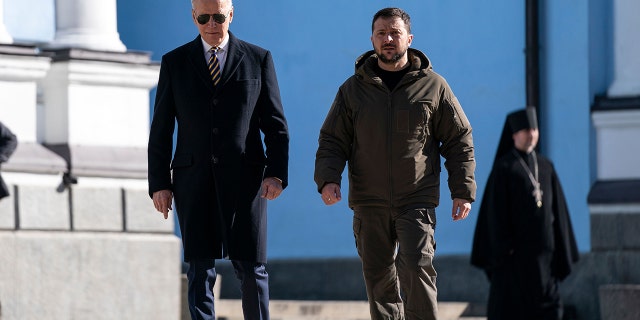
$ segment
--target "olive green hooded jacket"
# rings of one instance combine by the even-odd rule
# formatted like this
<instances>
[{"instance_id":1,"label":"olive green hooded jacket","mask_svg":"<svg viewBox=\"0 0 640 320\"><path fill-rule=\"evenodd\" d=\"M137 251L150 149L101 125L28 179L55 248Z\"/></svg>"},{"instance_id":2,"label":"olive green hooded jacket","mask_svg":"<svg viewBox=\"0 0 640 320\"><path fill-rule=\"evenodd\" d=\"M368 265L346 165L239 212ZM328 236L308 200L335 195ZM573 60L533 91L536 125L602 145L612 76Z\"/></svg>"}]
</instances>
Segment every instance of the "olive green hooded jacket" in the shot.
<instances>
[{"instance_id":1,"label":"olive green hooded jacket","mask_svg":"<svg viewBox=\"0 0 640 320\"><path fill-rule=\"evenodd\" d=\"M471 126L459 103L444 78L434 72L429 60L422 52L410 48L408 52L411 64L410 69L391 92L372 69L377 62L377 55L371 50L356 59L356 72L341 85L320 132L316 156L314 177L319 192L326 183L341 183L343 170L348 162L349 178L349 207L378 206L400 208L419 205L438 206L440 185L440 154L444 158L451 198L460 198L474 201L476 192L474 151Z\"/></svg>"}]
</instances>

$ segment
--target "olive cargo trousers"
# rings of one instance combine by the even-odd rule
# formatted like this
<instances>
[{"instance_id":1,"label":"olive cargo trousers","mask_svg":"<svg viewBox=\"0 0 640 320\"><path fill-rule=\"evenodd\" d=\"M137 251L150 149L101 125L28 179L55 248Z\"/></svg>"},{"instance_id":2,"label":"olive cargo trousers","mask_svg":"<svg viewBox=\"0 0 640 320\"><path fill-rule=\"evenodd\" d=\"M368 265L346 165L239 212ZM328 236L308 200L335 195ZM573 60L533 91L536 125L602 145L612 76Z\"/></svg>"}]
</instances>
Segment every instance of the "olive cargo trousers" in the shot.
<instances>
[{"instance_id":1,"label":"olive cargo trousers","mask_svg":"<svg viewBox=\"0 0 640 320\"><path fill-rule=\"evenodd\" d=\"M361 260L372 319L402 319L411 320L418 319L437 320L437 303L436 272L432 264L436 244L434 239L435 221L435 209L426 206L413 209L401 209L378 207L354 207L353 230L358 254Z\"/></svg>"}]
</instances>

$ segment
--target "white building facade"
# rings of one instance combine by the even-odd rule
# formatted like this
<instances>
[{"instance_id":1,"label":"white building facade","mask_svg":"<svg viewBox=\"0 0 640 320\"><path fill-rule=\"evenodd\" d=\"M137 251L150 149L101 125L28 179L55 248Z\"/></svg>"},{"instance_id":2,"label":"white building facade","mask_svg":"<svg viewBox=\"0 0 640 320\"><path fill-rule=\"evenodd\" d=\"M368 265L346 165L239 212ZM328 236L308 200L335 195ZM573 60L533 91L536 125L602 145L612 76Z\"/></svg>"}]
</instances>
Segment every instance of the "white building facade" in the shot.
<instances>
[{"instance_id":1,"label":"white building facade","mask_svg":"<svg viewBox=\"0 0 640 320\"><path fill-rule=\"evenodd\" d=\"M56 34L52 41L33 45L16 43L3 22L3 4L0 0L0 120L18 136L19 145L11 159L2 166L2 173L12 195L0 201L0 297L2 319L180 319L180 241L174 234L174 221L163 219L154 209L147 192L146 169L146 146L149 124L149 91L156 85L159 68L146 53L129 52L120 40L116 24L116 0L56 0L55 5Z\"/></svg>"}]
</instances>

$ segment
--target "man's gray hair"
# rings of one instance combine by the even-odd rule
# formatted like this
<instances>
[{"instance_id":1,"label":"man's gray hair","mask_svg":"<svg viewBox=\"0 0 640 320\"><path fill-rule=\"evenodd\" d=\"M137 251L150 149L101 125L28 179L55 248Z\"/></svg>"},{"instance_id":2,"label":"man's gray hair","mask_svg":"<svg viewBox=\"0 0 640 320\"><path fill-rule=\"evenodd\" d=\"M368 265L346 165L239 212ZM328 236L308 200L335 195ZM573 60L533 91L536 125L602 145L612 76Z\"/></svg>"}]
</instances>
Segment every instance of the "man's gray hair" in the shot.
<instances>
[{"instance_id":1,"label":"man's gray hair","mask_svg":"<svg viewBox=\"0 0 640 320\"><path fill-rule=\"evenodd\" d=\"M227 1L228 3L228 8L233 8L233 5L232 0L221 0L223 1ZM191 0L192 9L194 9L194 2L196 1L200 1L198 0Z\"/></svg>"}]
</instances>

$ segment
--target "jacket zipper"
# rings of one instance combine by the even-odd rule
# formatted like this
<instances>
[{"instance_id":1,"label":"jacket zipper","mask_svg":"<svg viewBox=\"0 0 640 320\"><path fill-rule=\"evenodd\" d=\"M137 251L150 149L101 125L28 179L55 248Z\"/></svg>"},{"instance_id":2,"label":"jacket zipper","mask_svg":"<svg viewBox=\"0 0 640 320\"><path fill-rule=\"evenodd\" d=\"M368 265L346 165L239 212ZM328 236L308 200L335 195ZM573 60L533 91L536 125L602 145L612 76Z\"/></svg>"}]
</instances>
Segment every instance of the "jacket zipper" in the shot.
<instances>
[{"instance_id":1,"label":"jacket zipper","mask_svg":"<svg viewBox=\"0 0 640 320\"><path fill-rule=\"evenodd\" d=\"M392 157L393 123L393 96L391 91L385 86L385 90L389 91L388 96L388 111L387 124L388 128L387 133L388 131L387 139L388 153L387 151L388 157L388 169L389 191L389 205L392 209L394 207L393 194L393 190Z\"/></svg>"}]
</instances>

